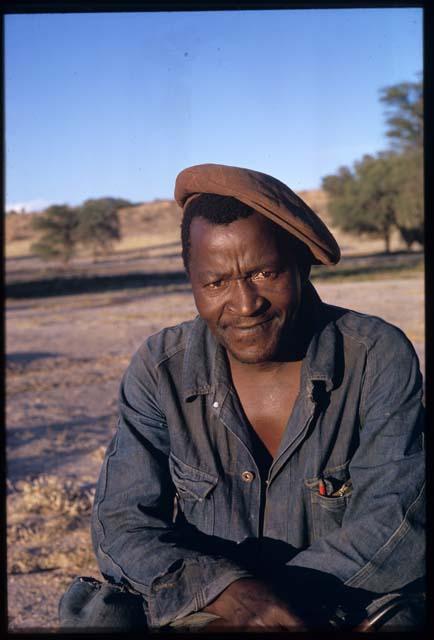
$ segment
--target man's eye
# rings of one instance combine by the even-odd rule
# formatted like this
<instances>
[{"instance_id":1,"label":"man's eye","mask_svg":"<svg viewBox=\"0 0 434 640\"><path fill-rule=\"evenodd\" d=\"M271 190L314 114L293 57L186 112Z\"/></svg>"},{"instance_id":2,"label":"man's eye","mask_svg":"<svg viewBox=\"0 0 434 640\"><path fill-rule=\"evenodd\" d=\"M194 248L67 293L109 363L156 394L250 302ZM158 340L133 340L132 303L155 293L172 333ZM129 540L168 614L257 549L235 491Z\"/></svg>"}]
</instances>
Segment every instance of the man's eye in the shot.
<instances>
[{"instance_id":1,"label":"man's eye","mask_svg":"<svg viewBox=\"0 0 434 640\"><path fill-rule=\"evenodd\" d=\"M222 287L224 283L224 281L222 280L218 280L207 284L206 287L210 289L217 289Z\"/></svg>"},{"instance_id":2,"label":"man's eye","mask_svg":"<svg viewBox=\"0 0 434 640\"><path fill-rule=\"evenodd\" d=\"M270 271L262 270L252 274L251 279L257 281L261 281L267 279L271 279L277 276L277 272L273 271Z\"/></svg>"}]
</instances>

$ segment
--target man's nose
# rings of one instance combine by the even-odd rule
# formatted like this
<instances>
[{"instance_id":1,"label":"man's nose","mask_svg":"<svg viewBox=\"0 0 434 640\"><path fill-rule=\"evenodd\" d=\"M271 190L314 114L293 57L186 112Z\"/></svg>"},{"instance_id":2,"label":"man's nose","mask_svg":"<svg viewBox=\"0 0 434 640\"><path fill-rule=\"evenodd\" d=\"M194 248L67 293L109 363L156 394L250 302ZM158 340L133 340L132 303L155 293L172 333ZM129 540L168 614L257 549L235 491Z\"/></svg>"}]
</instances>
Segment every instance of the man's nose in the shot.
<instances>
[{"instance_id":1,"label":"man's nose","mask_svg":"<svg viewBox=\"0 0 434 640\"><path fill-rule=\"evenodd\" d=\"M241 316L250 316L255 314L264 306L265 300L259 293L255 285L249 279L240 278L232 281L231 288L229 306L231 312Z\"/></svg>"}]
</instances>

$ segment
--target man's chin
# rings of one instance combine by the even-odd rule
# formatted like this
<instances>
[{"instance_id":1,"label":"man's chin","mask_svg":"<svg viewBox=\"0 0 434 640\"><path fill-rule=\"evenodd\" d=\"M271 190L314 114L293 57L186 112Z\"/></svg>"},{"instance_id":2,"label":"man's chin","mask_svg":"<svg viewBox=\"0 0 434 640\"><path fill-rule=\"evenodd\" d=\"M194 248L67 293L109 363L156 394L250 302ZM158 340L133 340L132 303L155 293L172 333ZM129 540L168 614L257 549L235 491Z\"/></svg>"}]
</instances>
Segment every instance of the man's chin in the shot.
<instances>
[{"instance_id":1,"label":"man's chin","mask_svg":"<svg viewBox=\"0 0 434 640\"><path fill-rule=\"evenodd\" d=\"M229 330L230 331L220 331L216 332L215 336L222 346L225 348L232 358L243 364L258 364L268 362L273 360L278 356L281 331L267 331L266 335L259 333L254 335L250 335L241 333L240 335Z\"/></svg>"},{"instance_id":2,"label":"man's chin","mask_svg":"<svg viewBox=\"0 0 434 640\"><path fill-rule=\"evenodd\" d=\"M229 344L224 344L226 349L232 357L234 359L243 364L261 364L273 360L276 354L276 349L272 347L265 348L261 348L257 346L254 346L250 348L237 348Z\"/></svg>"}]
</instances>

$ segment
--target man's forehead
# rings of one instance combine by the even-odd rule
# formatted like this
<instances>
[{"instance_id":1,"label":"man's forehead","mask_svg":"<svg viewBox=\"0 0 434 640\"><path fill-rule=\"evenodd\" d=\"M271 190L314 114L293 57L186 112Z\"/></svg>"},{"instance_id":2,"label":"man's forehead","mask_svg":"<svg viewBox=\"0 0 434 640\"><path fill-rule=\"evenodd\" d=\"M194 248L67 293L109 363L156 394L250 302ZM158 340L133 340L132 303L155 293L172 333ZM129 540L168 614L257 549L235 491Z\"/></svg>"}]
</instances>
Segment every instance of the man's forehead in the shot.
<instances>
[{"instance_id":1,"label":"man's forehead","mask_svg":"<svg viewBox=\"0 0 434 640\"><path fill-rule=\"evenodd\" d=\"M287 243L292 242L292 236L280 227L254 210L252 214L244 218L238 218L228 223L217 223L200 216L194 217L191 223L190 232L190 236L191 240L202 242L206 241L219 244L228 241L229 244L231 240L243 242L248 236L250 244L266 249L269 245L276 246L283 250Z\"/></svg>"},{"instance_id":2,"label":"man's forehead","mask_svg":"<svg viewBox=\"0 0 434 640\"><path fill-rule=\"evenodd\" d=\"M277 268L292 260L283 242L277 242L277 235L267 231L260 215L258 221L251 220L252 216L242 220L237 220L227 225L219 225L203 220L203 226L198 217L196 229L197 234L193 233L191 239L192 256L191 267L198 275L204 277L217 275L221 276L231 273L235 268L247 272L268 268Z\"/></svg>"},{"instance_id":3,"label":"man's forehead","mask_svg":"<svg viewBox=\"0 0 434 640\"><path fill-rule=\"evenodd\" d=\"M200 245L205 243L209 248L216 246L222 249L229 248L233 245L244 246L247 241L251 250L269 249L270 246L275 247L279 236L289 236L276 225L265 218L257 212L253 212L249 217L245 218L237 219L229 223L220 224L208 220L200 216L193 218L190 229L190 239L191 245Z\"/></svg>"}]
</instances>

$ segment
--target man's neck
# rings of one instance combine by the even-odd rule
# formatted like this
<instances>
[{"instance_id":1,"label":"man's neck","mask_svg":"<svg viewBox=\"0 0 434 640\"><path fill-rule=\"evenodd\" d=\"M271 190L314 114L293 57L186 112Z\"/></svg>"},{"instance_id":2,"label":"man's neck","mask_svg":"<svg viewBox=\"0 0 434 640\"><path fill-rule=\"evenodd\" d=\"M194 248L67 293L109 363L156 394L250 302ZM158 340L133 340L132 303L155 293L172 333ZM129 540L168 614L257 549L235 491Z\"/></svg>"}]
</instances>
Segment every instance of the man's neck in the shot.
<instances>
[{"instance_id":1,"label":"man's neck","mask_svg":"<svg viewBox=\"0 0 434 640\"><path fill-rule=\"evenodd\" d=\"M228 352L227 353L228 359L232 375L238 375L254 377L272 377L280 372L284 369L287 370L297 366L302 359L303 358L289 359L279 359L256 363L245 363L241 362L235 358Z\"/></svg>"}]
</instances>

